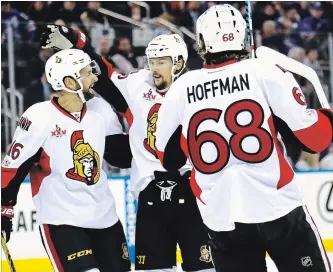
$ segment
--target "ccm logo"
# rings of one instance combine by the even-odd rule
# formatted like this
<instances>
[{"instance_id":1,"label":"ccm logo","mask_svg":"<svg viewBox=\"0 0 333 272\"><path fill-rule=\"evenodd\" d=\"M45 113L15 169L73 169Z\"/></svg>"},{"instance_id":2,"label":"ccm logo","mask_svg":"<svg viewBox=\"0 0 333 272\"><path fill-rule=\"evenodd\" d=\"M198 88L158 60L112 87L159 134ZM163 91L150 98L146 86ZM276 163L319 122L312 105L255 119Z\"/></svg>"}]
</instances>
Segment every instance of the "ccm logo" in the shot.
<instances>
[{"instance_id":1,"label":"ccm logo","mask_svg":"<svg viewBox=\"0 0 333 272\"><path fill-rule=\"evenodd\" d=\"M88 255L92 255L92 249L88 249L90 250L83 250L73 254L69 255L68 254L68 259L69 261L74 259L77 258Z\"/></svg>"},{"instance_id":2,"label":"ccm logo","mask_svg":"<svg viewBox=\"0 0 333 272\"><path fill-rule=\"evenodd\" d=\"M1 215L2 215L12 218L14 217L14 209L11 207L1 207Z\"/></svg>"}]
</instances>

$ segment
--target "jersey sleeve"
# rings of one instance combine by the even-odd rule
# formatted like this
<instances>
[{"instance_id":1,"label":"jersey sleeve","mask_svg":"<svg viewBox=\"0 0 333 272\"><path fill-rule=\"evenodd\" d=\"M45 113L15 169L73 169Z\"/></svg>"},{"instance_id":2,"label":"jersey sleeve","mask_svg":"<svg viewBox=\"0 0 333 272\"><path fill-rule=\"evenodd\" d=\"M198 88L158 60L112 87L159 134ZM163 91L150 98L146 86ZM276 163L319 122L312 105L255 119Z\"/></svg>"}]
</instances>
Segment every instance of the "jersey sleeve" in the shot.
<instances>
[{"instance_id":1,"label":"jersey sleeve","mask_svg":"<svg viewBox=\"0 0 333 272\"><path fill-rule=\"evenodd\" d=\"M259 81L267 101L276 120L275 126L278 122L279 126L277 129L283 136L287 134L297 139L306 150L315 153L320 152L327 148L332 140L332 125L328 117L320 110L308 109L305 97L299 85L290 72L285 71L277 66L266 67L264 72L261 73Z\"/></svg>"},{"instance_id":2,"label":"jersey sleeve","mask_svg":"<svg viewBox=\"0 0 333 272\"><path fill-rule=\"evenodd\" d=\"M127 121L130 127L133 119L129 106L128 101L128 97L127 80L117 83L118 76L121 77L121 75L116 72L112 65L107 59L102 57L96 53L89 43L88 39L84 34L79 31L76 31L78 41L75 47L82 50L89 55L91 59L95 61L98 65L100 69L100 74L97 81L94 86L94 90L101 96L119 112Z\"/></svg>"},{"instance_id":3,"label":"jersey sleeve","mask_svg":"<svg viewBox=\"0 0 333 272\"><path fill-rule=\"evenodd\" d=\"M181 147L182 129L182 125L181 125L184 106L183 103L183 98L180 93L182 89L178 87L176 87L180 85L175 83L169 90L164 101L163 102L159 111L158 115L156 135L156 152L160 161L165 169L169 171L174 171L180 169L186 162L186 157Z\"/></svg>"},{"instance_id":4,"label":"jersey sleeve","mask_svg":"<svg viewBox=\"0 0 333 272\"><path fill-rule=\"evenodd\" d=\"M11 144L5 157L2 163L1 172L1 185L2 191L1 195L2 205L16 205L16 200L20 185L26 177L34 163L38 161L41 154L43 142L46 138L45 122L39 117L41 111L34 105L25 112L20 119Z\"/></svg>"}]
</instances>

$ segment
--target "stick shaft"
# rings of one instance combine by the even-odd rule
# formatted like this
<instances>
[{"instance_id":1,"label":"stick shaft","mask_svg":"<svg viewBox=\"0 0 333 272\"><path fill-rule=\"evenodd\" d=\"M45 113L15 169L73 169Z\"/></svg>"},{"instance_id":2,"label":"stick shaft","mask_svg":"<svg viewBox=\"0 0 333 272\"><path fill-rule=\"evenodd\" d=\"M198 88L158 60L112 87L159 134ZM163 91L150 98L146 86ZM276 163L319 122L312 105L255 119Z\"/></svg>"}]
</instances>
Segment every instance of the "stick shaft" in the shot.
<instances>
[{"instance_id":1,"label":"stick shaft","mask_svg":"<svg viewBox=\"0 0 333 272\"><path fill-rule=\"evenodd\" d=\"M11 272L16 272L16 270L12 259L10 253L5 239L2 233L1 236L1 241L2 247L6 257L7 261L9 265L10 269Z\"/></svg>"},{"instance_id":2,"label":"stick shaft","mask_svg":"<svg viewBox=\"0 0 333 272\"><path fill-rule=\"evenodd\" d=\"M245 1L246 5L246 20L247 26L248 44L250 45L251 49L251 58L253 58L255 57L254 52L254 42L253 35L252 18L252 12L251 1Z\"/></svg>"}]
</instances>

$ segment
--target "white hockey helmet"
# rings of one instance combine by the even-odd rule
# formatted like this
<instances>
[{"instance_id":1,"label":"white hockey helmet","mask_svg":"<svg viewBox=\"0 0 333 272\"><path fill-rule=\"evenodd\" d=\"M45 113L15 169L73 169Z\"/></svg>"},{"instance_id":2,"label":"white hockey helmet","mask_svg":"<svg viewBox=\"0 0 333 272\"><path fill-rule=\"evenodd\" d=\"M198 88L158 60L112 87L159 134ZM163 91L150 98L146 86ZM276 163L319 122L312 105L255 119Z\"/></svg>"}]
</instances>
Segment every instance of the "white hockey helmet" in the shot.
<instances>
[{"instance_id":1,"label":"white hockey helmet","mask_svg":"<svg viewBox=\"0 0 333 272\"><path fill-rule=\"evenodd\" d=\"M213 53L228 51L246 50L246 23L241 14L236 8L228 4L224 4L222 5L215 5L210 8L197 19L196 26L196 41L200 54L204 54L208 52Z\"/></svg>"},{"instance_id":2,"label":"white hockey helmet","mask_svg":"<svg viewBox=\"0 0 333 272\"><path fill-rule=\"evenodd\" d=\"M180 74L186 66L186 64L188 57L188 53L187 46L183 39L177 34L170 34L168 35L164 34L156 37L150 41L147 47L145 52L148 59L152 58L167 57L171 57L173 65L172 71L172 75L173 81L176 76ZM181 56L184 62L184 64L181 71L178 71L177 75L173 74L175 73L174 69L179 60L179 56Z\"/></svg>"},{"instance_id":3,"label":"white hockey helmet","mask_svg":"<svg viewBox=\"0 0 333 272\"><path fill-rule=\"evenodd\" d=\"M71 93L77 93L81 99L83 103L86 102L83 93L83 84L82 86L80 71L84 68L91 65L92 67L96 67L95 66L88 54L78 49L66 49L56 53L49 58L46 63L45 68L45 72L47 80L52 86L55 91L60 91L64 90ZM64 77L71 77L77 81L81 89L74 91L69 89L65 86L64 81Z\"/></svg>"}]
</instances>

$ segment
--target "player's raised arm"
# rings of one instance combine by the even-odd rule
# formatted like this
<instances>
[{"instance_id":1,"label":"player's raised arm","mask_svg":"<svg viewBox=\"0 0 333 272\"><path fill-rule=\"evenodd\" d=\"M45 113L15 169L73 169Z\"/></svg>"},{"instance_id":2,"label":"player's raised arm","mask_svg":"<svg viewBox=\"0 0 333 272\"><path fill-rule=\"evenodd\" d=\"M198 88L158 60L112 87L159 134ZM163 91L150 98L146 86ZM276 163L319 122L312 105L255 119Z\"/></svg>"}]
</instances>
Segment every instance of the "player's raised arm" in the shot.
<instances>
[{"instance_id":1,"label":"player's raised arm","mask_svg":"<svg viewBox=\"0 0 333 272\"><path fill-rule=\"evenodd\" d=\"M316 110L307 108L307 103L300 87L291 73L287 72L275 66L265 66L265 73L262 69L259 76L259 81L264 92L264 94L271 108L274 118L275 125L282 136L295 143L300 143L303 150L314 153L320 152L327 148L333 139L333 113L331 110L323 109Z\"/></svg>"},{"instance_id":2,"label":"player's raised arm","mask_svg":"<svg viewBox=\"0 0 333 272\"><path fill-rule=\"evenodd\" d=\"M99 71L98 82L96 82L94 89L100 95L109 103L114 106L117 111L126 116L130 115L128 107L128 102L127 78L115 72L115 71L111 64L107 60L96 53L89 43L88 37L83 33L64 26L51 25L47 25L41 36L41 46L46 48L63 49L75 48L80 49L87 53L90 57L90 58L96 62L96 67Z\"/></svg>"},{"instance_id":3,"label":"player's raised arm","mask_svg":"<svg viewBox=\"0 0 333 272\"><path fill-rule=\"evenodd\" d=\"M159 111L157 123L156 140L156 151L159 158L164 168L169 171L174 171L179 169L186 164L186 157L182 149L181 143L187 145L183 141L185 140L182 134L181 117L183 112L182 97L180 93L176 93L182 89L178 89L179 83L178 85L176 81L171 87Z\"/></svg>"},{"instance_id":4,"label":"player's raised arm","mask_svg":"<svg viewBox=\"0 0 333 272\"><path fill-rule=\"evenodd\" d=\"M12 142L2 163L1 172L1 219L2 231L5 231L7 241L9 240L12 227L12 219L14 216L14 212L13 207L16 205L18 192L21 184L32 168L34 163L40 160L43 156L47 158L47 155L41 147L47 136L46 133L51 133L45 129L45 123L41 117L39 104L36 104L28 109L22 116L18 123Z\"/></svg>"}]
</instances>

